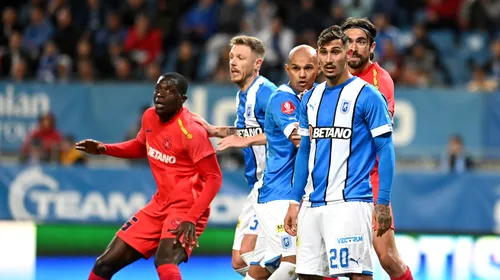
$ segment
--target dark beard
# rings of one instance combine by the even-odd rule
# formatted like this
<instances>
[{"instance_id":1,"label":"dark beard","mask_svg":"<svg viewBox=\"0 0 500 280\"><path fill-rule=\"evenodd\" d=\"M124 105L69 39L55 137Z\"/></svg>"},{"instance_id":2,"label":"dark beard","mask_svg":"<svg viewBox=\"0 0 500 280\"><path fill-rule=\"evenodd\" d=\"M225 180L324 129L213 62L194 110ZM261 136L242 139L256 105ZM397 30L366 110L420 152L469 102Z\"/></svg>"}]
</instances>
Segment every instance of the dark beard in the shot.
<instances>
[{"instance_id":1,"label":"dark beard","mask_svg":"<svg viewBox=\"0 0 500 280\"><path fill-rule=\"evenodd\" d=\"M367 63L369 57L364 57L366 58L361 57L360 58L359 62L348 62L348 66L353 69L357 69L360 68Z\"/></svg>"}]
</instances>

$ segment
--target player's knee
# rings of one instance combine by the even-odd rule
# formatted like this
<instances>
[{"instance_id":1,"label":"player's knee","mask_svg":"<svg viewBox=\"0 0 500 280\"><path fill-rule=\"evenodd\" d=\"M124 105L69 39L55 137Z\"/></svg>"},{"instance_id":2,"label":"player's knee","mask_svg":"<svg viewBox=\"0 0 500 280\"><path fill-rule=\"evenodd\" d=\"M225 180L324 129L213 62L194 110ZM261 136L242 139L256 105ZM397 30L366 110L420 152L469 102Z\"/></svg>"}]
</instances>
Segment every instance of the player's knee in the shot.
<instances>
[{"instance_id":1,"label":"player's knee","mask_svg":"<svg viewBox=\"0 0 500 280\"><path fill-rule=\"evenodd\" d=\"M183 262L187 260L187 256L184 251L185 250L169 250L165 251L161 251L163 252L158 251L155 257L155 261L154 262L156 267L158 267L165 264L173 264L178 265L182 262Z\"/></svg>"},{"instance_id":2,"label":"player's knee","mask_svg":"<svg viewBox=\"0 0 500 280\"><path fill-rule=\"evenodd\" d=\"M232 261L232 266L234 270L237 270L245 267L248 265L243 261L244 260L240 257L236 258L233 258Z\"/></svg>"},{"instance_id":3,"label":"player's knee","mask_svg":"<svg viewBox=\"0 0 500 280\"><path fill-rule=\"evenodd\" d=\"M95 274L104 277L110 277L115 274L118 270L118 265L116 261L111 258L110 258L105 255L101 255L103 256L98 257L94 265L93 270Z\"/></svg>"}]
</instances>

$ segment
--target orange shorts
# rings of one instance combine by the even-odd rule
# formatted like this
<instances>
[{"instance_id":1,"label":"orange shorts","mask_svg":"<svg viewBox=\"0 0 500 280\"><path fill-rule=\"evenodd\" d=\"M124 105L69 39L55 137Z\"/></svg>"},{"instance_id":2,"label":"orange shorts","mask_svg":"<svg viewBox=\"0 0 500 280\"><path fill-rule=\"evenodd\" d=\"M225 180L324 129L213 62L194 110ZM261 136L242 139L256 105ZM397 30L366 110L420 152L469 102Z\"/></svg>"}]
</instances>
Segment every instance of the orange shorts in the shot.
<instances>
[{"instance_id":1,"label":"orange shorts","mask_svg":"<svg viewBox=\"0 0 500 280\"><path fill-rule=\"evenodd\" d=\"M168 231L174 229L180 224L189 209L168 209L161 215L153 215L144 210L149 206L147 206L140 210L131 218L123 226L116 234L118 238L119 238L142 254L147 259L156 253L159 243L161 239L175 238L176 236ZM208 208L196 224L196 234L198 238L206 228L210 211ZM192 251L192 249L185 247L186 254L189 257Z\"/></svg>"}]
</instances>

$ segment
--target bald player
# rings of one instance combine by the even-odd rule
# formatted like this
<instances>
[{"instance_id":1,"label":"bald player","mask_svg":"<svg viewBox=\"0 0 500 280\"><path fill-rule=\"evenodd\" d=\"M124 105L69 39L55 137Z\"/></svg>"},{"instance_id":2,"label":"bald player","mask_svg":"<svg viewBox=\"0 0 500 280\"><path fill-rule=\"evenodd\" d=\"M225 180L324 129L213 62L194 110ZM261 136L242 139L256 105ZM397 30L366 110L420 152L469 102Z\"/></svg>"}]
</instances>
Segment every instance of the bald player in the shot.
<instances>
[{"instance_id":1,"label":"bald player","mask_svg":"<svg viewBox=\"0 0 500 280\"><path fill-rule=\"evenodd\" d=\"M277 279L281 280L296 279L295 268L295 249L296 241L294 237L285 232L283 223L289 204L288 198L291 191L295 157L300 139L296 133L299 117L298 108L300 104L299 93L312 88L319 71L316 49L307 45L300 45L291 50L285 69L289 78L289 82L280 86L271 96L267 105L264 126L264 131L267 141L267 147L266 168L263 179L257 183L258 188L258 202L254 207L258 219L260 223L260 229L254 254L249 271L245 279Z\"/></svg>"}]
</instances>

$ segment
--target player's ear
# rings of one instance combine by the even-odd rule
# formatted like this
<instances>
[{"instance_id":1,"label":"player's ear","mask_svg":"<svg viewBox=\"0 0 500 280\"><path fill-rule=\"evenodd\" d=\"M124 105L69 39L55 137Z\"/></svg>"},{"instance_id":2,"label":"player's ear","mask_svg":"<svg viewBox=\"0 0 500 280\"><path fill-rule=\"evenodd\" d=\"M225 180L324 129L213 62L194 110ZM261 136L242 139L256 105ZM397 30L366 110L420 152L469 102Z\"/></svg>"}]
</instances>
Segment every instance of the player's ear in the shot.
<instances>
[{"instance_id":1,"label":"player's ear","mask_svg":"<svg viewBox=\"0 0 500 280\"><path fill-rule=\"evenodd\" d=\"M254 64L254 68L258 71L260 71L263 61L263 58L259 57L257 57Z\"/></svg>"},{"instance_id":2,"label":"player's ear","mask_svg":"<svg viewBox=\"0 0 500 280\"><path fill-rule=\"evenodd\" d=\"M376 43L374 40L373 43L371 45L369 51L371 55L372 52L373 54L376 47Z\"/></svg>"},{"instance_id":3,"label":"player's ear","mask_svg":"<svg viewBox=\"0 0 500 280\"><path fill-rule=\"evenodd\" d=\"M188 98L187 95L182 95L181 98L183 104Z\"/></svg>"},{"instance_id":4,"label":"player's ear","mask_svg":"<svg viewBox=\"0 0 500 280\"><path fill-rule=\"evenodd\" d=\"M288 64L285 64L284 67L286 72L289 73L289 68Z\"/></svg>"}]
</instances>

